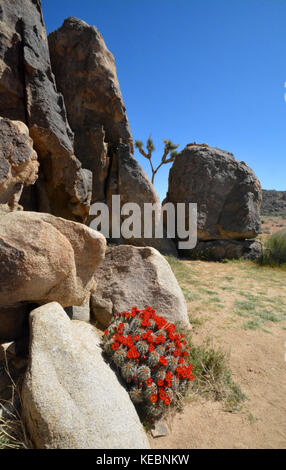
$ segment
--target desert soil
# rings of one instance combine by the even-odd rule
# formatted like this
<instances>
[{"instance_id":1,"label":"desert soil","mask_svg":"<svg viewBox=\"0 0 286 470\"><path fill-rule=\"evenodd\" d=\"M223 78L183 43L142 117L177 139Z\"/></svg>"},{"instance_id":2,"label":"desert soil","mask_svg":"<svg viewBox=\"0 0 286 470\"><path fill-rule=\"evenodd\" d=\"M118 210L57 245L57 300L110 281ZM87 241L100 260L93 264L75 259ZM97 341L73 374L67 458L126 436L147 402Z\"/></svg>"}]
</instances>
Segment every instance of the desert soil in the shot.
<instances>
[{"instance_id":1,"label":"desert soil","mask_svg":"<svg viewBox=\"0 0 286 470\"><path fill-rule=\"evenodd\" d=\"M193 326L192 333L194 344L200 344L210 337L214 346L221 347L229 354L229 363L233 374L233 378L247 397L240 410L236 412L225 412L222 402L217 402L195 395L181 413L177 413L171 423L169 436L157 438L150 437L151 448L173 449L214 448L286 448L286 301L286 270L261 267L246 261L219 263L196 261L184 261L170 263L186 296L191 321Z\"/></svg>"}]
</instances>

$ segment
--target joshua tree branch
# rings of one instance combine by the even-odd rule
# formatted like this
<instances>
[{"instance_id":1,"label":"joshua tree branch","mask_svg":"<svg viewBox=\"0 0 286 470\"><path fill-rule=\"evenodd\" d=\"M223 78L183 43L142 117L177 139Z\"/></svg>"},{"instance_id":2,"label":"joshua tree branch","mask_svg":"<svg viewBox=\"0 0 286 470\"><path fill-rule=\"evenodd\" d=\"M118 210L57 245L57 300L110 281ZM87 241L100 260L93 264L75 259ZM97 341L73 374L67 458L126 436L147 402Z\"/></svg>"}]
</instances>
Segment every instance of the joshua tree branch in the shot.
<instances>
[{"instance_id":1,"label":"joshua tree branch","mask_svg":"<svg viewBox=\"0 0 286 470\"><path fill-rule=\"evenodd\" d=\"M150 135L146 142L147 153L143 148L143 142L135 140L135 146L143 156L149 160L150 165L152 173L152 184L154 184L154 179L156 174L161 167L165 164L170 163L174 161L177 155L176 149L178 148L178 145L173 144L171 140L162 139L165 145L163 155L160 163L156 169L154 169L152 161L152 154L155 149L154 144ZM170 152L170 158L166 158Z\"/></svg>"}]
</instances>

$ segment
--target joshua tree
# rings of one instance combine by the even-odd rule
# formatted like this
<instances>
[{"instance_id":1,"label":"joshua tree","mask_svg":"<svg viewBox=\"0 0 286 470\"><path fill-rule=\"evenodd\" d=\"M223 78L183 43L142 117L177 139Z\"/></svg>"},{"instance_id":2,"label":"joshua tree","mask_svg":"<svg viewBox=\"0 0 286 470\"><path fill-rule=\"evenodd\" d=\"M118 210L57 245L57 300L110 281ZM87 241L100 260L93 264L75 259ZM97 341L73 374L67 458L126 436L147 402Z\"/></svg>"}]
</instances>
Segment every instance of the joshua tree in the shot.
<instances>
[{"instance_id":1,"label":"joshua tree","mask_svg":"<svg viewBox=\"0 0 286 470\"><path fill-rule=\"evenodd\" d=\"M151 158L152 158L152 153L155 149L153 141L150 135L147 140L146 146L147 152L143 148L143 142L136 140L135 142L135 146L143 156L149 160L151 168L152 174L152 183L154 183L154 179L157 172L163 164L170 163L174 161L178 153L176 150L179 145L173 144L171 140L163 139L164 145L164 152L162 157L161 162L158 167L154 169ZM167 160L167 157L170 152L170 156Z\"/></svg>"}]
</instances>

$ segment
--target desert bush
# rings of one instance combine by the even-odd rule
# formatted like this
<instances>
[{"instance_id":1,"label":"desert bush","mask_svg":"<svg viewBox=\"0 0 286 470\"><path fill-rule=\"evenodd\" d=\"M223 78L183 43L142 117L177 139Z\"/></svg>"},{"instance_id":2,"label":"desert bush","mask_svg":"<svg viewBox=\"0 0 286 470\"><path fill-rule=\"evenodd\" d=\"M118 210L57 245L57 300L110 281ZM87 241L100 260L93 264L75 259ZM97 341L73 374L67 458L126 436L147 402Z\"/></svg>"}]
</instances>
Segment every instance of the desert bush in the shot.
<instances>
[{"instance_id":1,"label":"desert bush","mask_svg":"<svg viewBox=\"0 0 286 470\"><path fill-rule=\"evenodd\" d=\"M286 230L282 229L273 234L268 237L266 241L263 249L263 253L259 261L261 264L274 266L277 265L281 265L286 262Z\"/></svg>"},{"instance_id":2,"label":"desert bush","mask_svg":"<svg viewBox=\"0 0 286 470\"><path fill-rule=\"evenodd\" d=\"M182 333L178 333L174 324L168 323L164 317L157 315L155 310L148 306L144 311L132 306L131 311L115 314L113 320L103 336L103 349L111 361L116 367L125 383L131 399L136 407L140 417L151 422L162 417L170 408L176 406L188 392L191 382L194 378L192 372L192 366L188 361L189 349Z\"/></svg>"},{"instance_id":3,"label":"desert bush","mask_svg":"<svg viewBox=\"0 0 286 470\"><path fill-rule=\"evenodd\" d=\"M240 410L242 402L247 398L241 390L239 386L233 381L231 369L229 367L229 358L223 349L210 347L210 339L206 340L204 344L198 346L194 346L190 333L185 338L190 350L190 359L192 363L195 379L193 390L194 392L212 399L223 402L225 410L231 412Z\"/></svg>"}]
</instances>

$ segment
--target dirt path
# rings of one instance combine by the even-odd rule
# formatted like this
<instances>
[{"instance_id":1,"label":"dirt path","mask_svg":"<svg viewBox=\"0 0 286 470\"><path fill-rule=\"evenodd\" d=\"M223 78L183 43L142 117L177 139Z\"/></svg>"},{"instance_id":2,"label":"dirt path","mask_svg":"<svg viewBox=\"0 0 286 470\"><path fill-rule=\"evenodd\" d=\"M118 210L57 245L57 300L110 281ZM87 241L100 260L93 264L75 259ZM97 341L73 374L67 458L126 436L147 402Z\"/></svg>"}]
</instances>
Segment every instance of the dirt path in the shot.
<instances>
[{"instance_id":1,"label":"dirt path","mask_svg":"<svg viewBox=\"0 0 286 470\"><path fill-rule=\"evenodd\" d=\"M184 263L191 273L190 277L195 283L190 280L188 287L182 271L176 274L185 291L193 292L193 299L189 303L190 312L194 320L193 339L197 345L207 337L214 338L213 342L229 352L233 377L247 397L240 412L225 412L221 402L214 402L196 396L185 408L183 412L175 416L169 436L150 440L151 448L286 448L286 364L285 360L286 322L286 271L263 269L259 270L251 264L243 263L210 263L197 261L193 262L188 261ZM279 320L271 315L279 312Z\"/></svg>"}]
</instances>

